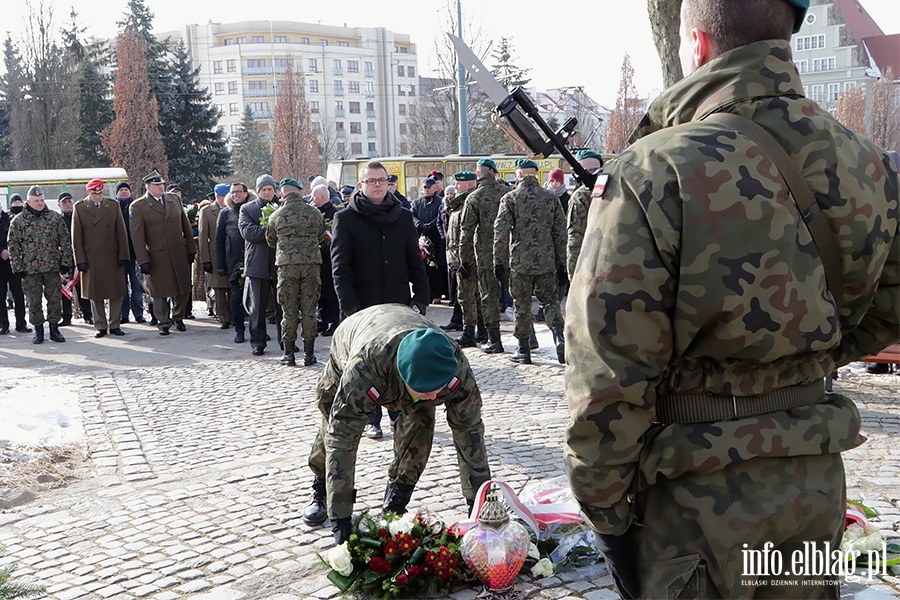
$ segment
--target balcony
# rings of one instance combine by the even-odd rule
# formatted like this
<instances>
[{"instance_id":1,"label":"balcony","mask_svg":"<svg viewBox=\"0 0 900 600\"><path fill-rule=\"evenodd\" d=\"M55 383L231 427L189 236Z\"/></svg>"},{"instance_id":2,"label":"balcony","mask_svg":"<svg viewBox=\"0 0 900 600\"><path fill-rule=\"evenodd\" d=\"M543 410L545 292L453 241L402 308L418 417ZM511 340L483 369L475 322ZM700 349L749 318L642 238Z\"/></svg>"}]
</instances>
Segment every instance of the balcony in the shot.
<instances>
[{"instance_id":1,"label":"balcony","mask_svg":"<svg viewBox=\"0 0 900 600\"><path fill-rule=\"evenodd\" d=\"M270 67L244 67L242 70L242 74L251 76L258 75L272 75L274 70Z\"/></svg>"},{"instance_id":2,"label":"balcony","mask_svg":"<svg viewBox=\"0 0 900 600\"><path fill-rule=\"evenodd\" d=\"M367 118L375 118L376 115L374 110L367 110L366 113L367 114Z\"/></svg>"},{"instance_id":3,"label":"balcony","mask_svg":"<svg viewBox=\"0 0 900 600\"><path fill-rule=\"evenodd\" d=\"M338 117L344 117L345 115L345 109L335 109L335 116Z\"/></svg>"},{"instance_id":4,"label":"balcony","mask_svg":"<svg viewBox=\"0 0 900 600\"><path fill-rule=\"evenodd\" d=\"M334 96L344 96L344 89L342 88L334 88L333 92Z\"/></svg>"},{"instance_id":5,"label":"balcony","mask_svg":"<svg viewBox=\"0 0 900 600\"><path fill-rule=\"evenodd\" d=\"M377 132L375 131L368 130L367 133L367 137L370 138L376 138L377 136Z\"/></svg>"},{"instance_id":6,"label":"balcony","mask_svg":"<svg viewBox=\"0 0 900 600\"><path fill-rule=\"evenodd\" d=\"M375 91L373 90L368 90L368 88L365 92L365 96L370 98L374 98L375 96Z\"/></svg>"},{"instance_id":7,"label":"balcony","mask_svg":"<svg viewBox=\"0 0 900 600\"><path fill-rule=\"evenodd\" d=\"M338 76L342 76L344 71L343 70L342 68L334 68L333 71L333 75Z\"/></svg>"},{"instance_id":8,"label":"balcony","mask_svg":"<svg viewBox=\"0 0 900 600\"><path fill-rule=\"evenodd\" d=\"M345 138L346 136L346 131L344 130L337 130L336 133L336 137L339 138Z\"/></svg>"},{"instance_id":9,"label":"balcony","mask_svg":"<svg viewBox=\"0 0 900 600\"><path fill-rule=\"evenodd\" d=\"M273 118L273 114L271 110L260 111L251 109L251 117L255 119L266 119Z\"/></svg>"},{"instance_id":10,"label":"balcony","mask_svg":"<svg viewBox=\"0 0 900 600\"><path fill-rule=\"evenodd\" d=\"M375 74L374 70L370 70L368 69L364 71L365 78L366 77L373 77L376 75Z\"/></svg>"},{"instance_id":11,"label":"balcony","mask_svg":"<svg viewBox=\"0 0 900 600\"><path fill-rule=\"evenodd\" d=\"M267 89L249 89L244 92L244 97L248 98L275 97L275 89L265 88Z\"/></svg>"}]
</instances>

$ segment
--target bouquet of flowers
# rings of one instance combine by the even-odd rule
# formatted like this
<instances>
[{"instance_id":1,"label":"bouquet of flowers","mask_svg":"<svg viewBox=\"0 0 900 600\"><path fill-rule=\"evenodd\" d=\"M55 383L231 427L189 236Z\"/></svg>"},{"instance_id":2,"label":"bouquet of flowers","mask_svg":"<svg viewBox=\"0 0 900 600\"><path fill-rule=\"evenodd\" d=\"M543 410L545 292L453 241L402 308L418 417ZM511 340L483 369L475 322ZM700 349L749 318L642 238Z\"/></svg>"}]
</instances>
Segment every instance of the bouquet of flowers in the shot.
<instances>
[{"instance_id":1,"label":"bouquet of flowers","mask_svg":"<svg viewBox=\"0 0 900 600\"><path fill-rule=\"evenodd\" d=\"M878 527L870 526L868 519L878 517L878 513L861 503L848 500L847 507L844 533L841 544L841 551L845 558L854 557L857 566L879 567L884 560L884 566L891 566L900 564L900 545L895 541L885 542Z\"/></svg>"},{"instance_id":2,"label":"bouquet of flowers","mask_svg":"<svg viewBox=\"0 0 900 600\"><path fill-rule=\"evenodd\" d=\"M437 268L437 263L434 257L434 247L432 242L428 237L421 235L419 239L419 247L422 259L426 266L432 268Z\"/></svg>"},{"instance_id":3,"label":"bouquet of flowers","mask_svg":"<svg viewBox=\"0 0 900 600\"><path fill-rule=\"evenodd\" d=\"M404 597L447 597L452 586L464 582L476 581L460 556L461 536L435 517L423 514L408 514L401 516L388 512L379 518L364 513L354 519L349 539L341 545L331 549L322 560L331 569L327 577L345 595L361 594L376 599Z\"/></svg>"},{"instance_id":4,"label":"bouquet of flowers","mask_svg":"<svg viewBox=\"0 0 900 600\"><path fill-rule=\"evenodd\" d=\"M326 233L325 234L327 238L329 245L333 242L333 236L332 232L333 226L333 219L327 219L324 221Z\"/></svg>"},{"instance_id":5,"label":"bouquet of flowers","mask_svg":"<svg viewBox=\"0 0 900 600\"><path fill-rule=\"evenodd\" d=\"M267 227L270 216L277 210L278 206L275 202L269 202L262 207L260 220L259 222L260 226Z\"/></svg>"}]
</instances>

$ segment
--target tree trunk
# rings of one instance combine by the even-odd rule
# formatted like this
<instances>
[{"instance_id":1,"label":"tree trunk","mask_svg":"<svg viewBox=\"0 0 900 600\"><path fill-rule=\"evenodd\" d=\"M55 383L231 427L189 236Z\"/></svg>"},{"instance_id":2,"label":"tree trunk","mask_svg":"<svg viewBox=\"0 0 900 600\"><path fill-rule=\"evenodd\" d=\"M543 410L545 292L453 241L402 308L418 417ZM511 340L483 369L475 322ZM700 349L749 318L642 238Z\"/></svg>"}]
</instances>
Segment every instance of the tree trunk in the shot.
<instances>
[{"instance_id":1,"label":"tree trunk","mask_svg":"<svg viewBox=\"0 0 900 600\"><path fill-rule=\"evenodd\" d=\"M648 10L654 42L660 59L665 87L669 87L681 79L683 75L679 57L680 35L680 10L682 0L647 0Z\"/></svg>"}]
</instances>

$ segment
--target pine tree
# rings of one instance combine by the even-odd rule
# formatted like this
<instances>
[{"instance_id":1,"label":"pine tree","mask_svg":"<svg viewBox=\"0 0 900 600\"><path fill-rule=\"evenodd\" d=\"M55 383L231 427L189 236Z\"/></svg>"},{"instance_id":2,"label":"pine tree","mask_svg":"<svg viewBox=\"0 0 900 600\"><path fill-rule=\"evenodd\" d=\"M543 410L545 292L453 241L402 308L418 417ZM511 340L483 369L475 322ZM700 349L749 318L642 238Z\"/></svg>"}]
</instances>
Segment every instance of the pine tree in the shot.
<instances>
[{"instance_id":1,"label":"pine tree","mask_svg":"<svg viewBox=\"0 0 900 600\"><path fill-rule=\"evenodd\" d=\"M630 136L642 117L642 102L637 96L637 91L633 81L634 73L629 54L625 53L621 69L621 79L614 111L610 114L609 129L606 144L606 151L610 153L618 153L624 150L628 145Z\"/></svg>"},{"instance_id":2,"label":"pine tree","mask_svg":"<svg viewBox=\"0 0 900 600\"><path fill-rule=\"evenodd\" d=\"M497 50L493 53L493 58L496 63L492 65L491 70L497 80L509 91L518 86L526 86L531 80L528 76L529 69L523 69L516 66L513 61L514 57L514 50L512 46L512 42L506 37L501 37Z\"/></svg>"},{"instance_id":3,"label":"pine tree","mask_svg":"<svg viewBox=\"0 0 900 600\"><path fill-rule=\"evenodd\" d=\"M0 567L0 599L9 600L34 597L43 595L47 590L44 586L32 584L15 583L10 581L12 575L17 565L13 563ZM7 549L4 547L0 547L0 556L6 555Z\"/></svg>"},{"instance_id":4,"label":"pine tree","mask_svg":"<svg viewBox=\"0 0 900 600\"><path fill-rule=\"evenodd\" d=\"M0 79L0 170L14 170L11 128L10 121L13 102L20 99L20 95L9 92L20 88L17 80L20 61L17 49L13 43L11 38L8 34L5 40L3 53L4 57L5 73Z\"/></svg>"},{"instance_id":5,"label":"pine tree","mask_svg":"<svg viewBox=\"0 0 900 600\"><path fill-rule=\"evenodd\" d=\"M114 165L126 169L132 182L137 183L143 175L156 168L165 178L168 172L165 152L158 125L159 121L156 99L152 95L148 78L145 42L138 33L126 29L117 39L116 57L118 66L115 88L114 104L115 118L110 128L101 133L102 142ZM135 189L136 195L142 193Z\"/></svg>"},{"instance_id":6,"label":"pine tree","mask_svg":"<svg viewBox=\"0 0 900 600\"><path fill-rule=\"evenodd\" d=\"M269 172L273 163L272 153L269 142L266 137L254 121L251 110L248 105L244 111L243 117L238 130L233 139L232 150L232 161L236 179L245 183L254 181L259 175Z\"/></svg>"},{"instance_id":7,"label":"pine tree","mask_svg":"<svg viewBox=\"0 0 900 600\"><path fill-rule=\"evenodd\" d=\"M184 43L180 43L174 48L171 66L173 92L171 110L160 118L160 129L167 133L163 137L168 162L169 178L180 185L186 199L202 199L213 186L217 177L225 176L231 173L230 156L222 129L218 126L219 112L212 104L208 89L199 87L199 68L194 68Z\"/></svg>"},{"instance_id":8,"label":"pine tree","mask_svg":"<svg viewBox=\"0 0 900 600\"><path fill-rule=\"evenodd\" d=\"M305 97L303 76L295 77L292 67L288 65L284 76L284 80L276 102L274 120L273 176L277 179L292 177L302 181L306 176L317 172L318 141L312 131L308 106Z\"/></svg>"}]
</instances>

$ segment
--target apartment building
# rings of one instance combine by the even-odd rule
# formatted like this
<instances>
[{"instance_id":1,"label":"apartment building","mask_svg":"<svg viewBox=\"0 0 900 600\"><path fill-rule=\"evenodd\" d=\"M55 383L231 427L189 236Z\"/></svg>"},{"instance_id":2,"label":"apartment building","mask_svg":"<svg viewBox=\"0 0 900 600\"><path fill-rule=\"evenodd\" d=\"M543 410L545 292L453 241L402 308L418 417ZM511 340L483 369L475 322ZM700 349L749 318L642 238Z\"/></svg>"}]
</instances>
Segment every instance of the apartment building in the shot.
<instances>
[{"instance_id":1,"label":"apartment building","mask_svg":"<svg viewBox=\"0 0 900 600\"><path fill-rule=\"evenodd\" d=\"M184 41L195 67L199 67L200 85L209 88L213 102L221 111L220 123L228 135L236 133L247 105L264 130L272 131L276 99L288 66L303 78L314 129L325 147L329 158L390 155L398 151L401 126L405 123L406 102L417 94L419 72L415 45L408 36L380 28L333 26L286 21L247 21L236 23L191 24L178 31L156 33L159 40Z\"/></svg>"}]
</instances>

